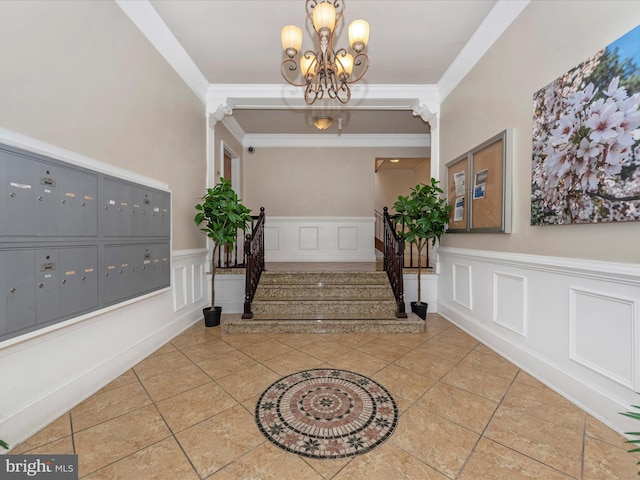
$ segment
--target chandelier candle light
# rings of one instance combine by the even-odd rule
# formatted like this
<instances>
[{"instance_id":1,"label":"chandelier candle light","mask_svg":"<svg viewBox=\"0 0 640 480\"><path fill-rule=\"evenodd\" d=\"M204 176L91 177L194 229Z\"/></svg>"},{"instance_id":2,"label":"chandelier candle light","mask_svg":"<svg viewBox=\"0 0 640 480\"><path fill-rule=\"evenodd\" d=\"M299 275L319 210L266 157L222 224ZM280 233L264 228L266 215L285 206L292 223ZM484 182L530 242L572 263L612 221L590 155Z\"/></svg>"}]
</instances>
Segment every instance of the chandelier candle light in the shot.
<instances>
[{"instance_id":1,"label":"chandelier candle light","mask_svg":"<svg viewBox=\"0 0 640 480\"><path fill-rule=\"evenodd\" d=\"M337 99L345 105L351 97L349 85L358 81L363 77L369 66L368 56L363 51L367 44L369 36L369 24L364 20L354 20L348 27L349 41L355 55L349 54L345 48L335 50L333 44L334 34L342 19L345 7L344 0L323 1L313 0L306 0L306 12L319 38L319 51L308 50L295 61L302 44L302 31L298 26L288 25L282 28L281 35L283 48L288 58L284 59L281 65L282 76L291 85L305 87L304 97L307 104L311 105L318 99L323 99L325 91L331 99ZM299 70L305 82L299 83L288 77L291 73Z\"/></svg>"}]
</instances>

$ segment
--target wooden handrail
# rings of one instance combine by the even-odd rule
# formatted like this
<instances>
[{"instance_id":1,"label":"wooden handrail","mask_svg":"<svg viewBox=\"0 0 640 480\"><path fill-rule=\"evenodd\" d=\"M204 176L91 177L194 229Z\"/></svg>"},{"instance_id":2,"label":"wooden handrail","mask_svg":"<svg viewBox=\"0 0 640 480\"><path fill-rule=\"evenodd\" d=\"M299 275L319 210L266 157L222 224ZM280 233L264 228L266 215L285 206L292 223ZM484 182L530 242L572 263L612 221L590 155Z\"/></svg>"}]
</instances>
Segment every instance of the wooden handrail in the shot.
<instances>
[{"instance_id":1,"label":"wooden handrail","mask_svg":"<svg viewBox=\"0 0 640 480\"><path fill-rule=\"evenodd\" d=\"M265 266L264 247L264 234L265 214L264 207L261 207L258 219L253 226L251 234L247 234L245 238L244 250L246 271L245 276L245 297L243 319L249 319L254 317L251 308L251 304L255 294L260 278Z\"/></svg>"},{"instance_id":2,"label":"wooden handrail","mask_svg":"<svg viewBox=\"0 0 640 480\"><path fill-rule=\"evenodd\" d=\"M387 273L396 301L396 318L407 318L404 301L403 284L404 246L404 240L397 235L395 222L389 214L387 207L384 207L384 269Z\"/></svg>"}]
</instances>

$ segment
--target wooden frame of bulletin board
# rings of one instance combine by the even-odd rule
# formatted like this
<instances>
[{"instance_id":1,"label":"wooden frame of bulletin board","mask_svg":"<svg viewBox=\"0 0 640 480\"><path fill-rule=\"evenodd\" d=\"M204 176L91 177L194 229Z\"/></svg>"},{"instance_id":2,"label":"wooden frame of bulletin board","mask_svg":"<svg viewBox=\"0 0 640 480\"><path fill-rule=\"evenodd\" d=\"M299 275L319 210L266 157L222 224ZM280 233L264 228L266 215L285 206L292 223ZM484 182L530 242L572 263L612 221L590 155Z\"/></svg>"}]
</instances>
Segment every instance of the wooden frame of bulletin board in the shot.
<instances>
[{"instance_id":1,"label":"wooden frame of bulletin board","mask_svg":"<svg viewBox=\"0 0 640 480\"><path fill-rule=\"evenodd\" d=\"M505 130L447 164L447 198L451 207L448 233L511 233L511 131Z\"/></svg>"}]
</instances>

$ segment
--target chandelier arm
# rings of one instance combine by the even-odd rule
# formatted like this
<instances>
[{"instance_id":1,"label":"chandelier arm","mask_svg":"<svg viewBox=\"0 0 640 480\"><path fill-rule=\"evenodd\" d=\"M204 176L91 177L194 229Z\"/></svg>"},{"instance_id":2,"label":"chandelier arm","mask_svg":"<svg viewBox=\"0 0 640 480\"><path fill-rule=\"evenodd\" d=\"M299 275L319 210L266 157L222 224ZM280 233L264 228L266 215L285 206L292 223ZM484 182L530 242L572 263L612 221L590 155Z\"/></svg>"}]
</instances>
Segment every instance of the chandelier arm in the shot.
<instances>
[{"instance_id":1,"label":"chandelier arm","mask_svg":"<svg viewBox=\"0 0 640 480\"><path fill-rule=\"evenodd\" d=\"M354 58L354 71L355 67L359 67L364 64L360 73L357 77L351 79L347 79L344 83L352 84L360 80L366 73L368 69L369 65L369 60L368 56L364 53L359 53Z\"/></svg>"},{"instance_id":2,"label":"chandelier arm","mask_svg":"<svg viewBox=\"0 0 640 480\"><path fill-rule=\"evenodd\" d=\"M345 8L346 5L342 1L342 5L340 0L333 0L333 4L336 9L336 19L335 23L334 32L336 32L341 21L343 17Z\"/></svg>"},{"instance_id":3,"label":"chandelier arm","mask_svg":"<svg viewBox=\"0 0 640 480\"><path fill-rule=\"evenodd\" d=\"M312 27L313 25L313 8L318 4L318 0L306 0L305 7L306 14L308 18L311 22Z\"/></svg>"},{"instance_id":4,"label":"chandelier arm","mask_svg":"<svg viewBox=\"0 0 640 480\"><path fill-rule=\"evenodd\" d=\"M287 71L294 72L298 70L298 66L295 60L287 58L288 59L283 60L281 64L281 74L285 81L291 85L299 87L306 86L308 82L301 83L297 83L289 79L285 72Z\"/></svg>"}]
</instances>

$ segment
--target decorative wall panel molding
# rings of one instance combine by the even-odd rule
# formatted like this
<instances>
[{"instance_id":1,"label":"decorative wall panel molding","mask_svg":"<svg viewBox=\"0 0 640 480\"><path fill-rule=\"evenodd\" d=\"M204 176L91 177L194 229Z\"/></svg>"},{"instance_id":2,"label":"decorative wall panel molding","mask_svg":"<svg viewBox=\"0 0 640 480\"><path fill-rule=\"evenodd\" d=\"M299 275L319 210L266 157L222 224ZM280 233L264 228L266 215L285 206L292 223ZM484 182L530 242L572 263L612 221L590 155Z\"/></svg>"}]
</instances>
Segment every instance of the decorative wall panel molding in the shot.
<instances>
[{"instance_id":1,"label":"decorative wall panel molding","mask_svg":"<svg viewBox=\"0 0 640 480\"><path fill-rule=\"evenodd\" d=\"M522 336L526 336L527 318L527 281L525 277L501 272L494 272L493 279L493 321L498 324Z\"/></svg>"},{"instance_id":2,"label":"decorative wall panel molding","mask_svg":"<svg viewBox=\"0 0 640 480\"><path fill-rule=\"evenodd\" d=\"M193 276L192 283L193 285L192 296L191 300L193 304L204 300L205 298L204 286L206 282L206 271L207 259L205 255L205 263L199 263L193 264L191 271Z\"/></svg>"},{"instance_id":3,"label":"decorative wall panel molding","mask_svg":"<svg viewBox=\"0 0 640 480\"><path fill-rule=\"evenodd\" d=\"M312 250L314 251L319 249L319 231L318 227L304 227L299 227L298 236L299 241L298 246L299 250Z\"/></svg>"},{"instance_id":4,"label":"decorative wall panel molding","mask_svg":"<svg viewBox=\"0 0 640 480\"><path fill-rule=\"evenodd\" d=\"M472 303L472 281L471 274L472 276L471 266L467 265L457 264L453 263L452 268L453 301L462 306L470 310L473 310Z\"/></svg>"},{"instance_id":5,"label":"decorative wall panel molding","mask_svg":"<svg viewBox=\"0 0 640 480\"><path fill-rule=\"evenodd\" d=\"M175 283L173 291L174 305L174 311L178 311L188 305L187 296L187 270L186 266L173 267L173 278Z\"/></svg>"},{"instance_id":6,"label":"decorative wall panel molding","mask_svg":"<svg viewBox=\"0 0 640 480\"><path fill-rule=\"evenodd\" d=\"M265 252L267 262L375 262L374 228L376 219L372 217L271 217L267 216L265 230Z\"/></svg>"},{"instance_id":7,"label":"decorative wall panel molding","mask_svg":"<svg viewBox=\"0 0 640 480\"><path fill-rule=\"evenodd\" d=\"M570 288L569 318L570 332L570 358L575 361L627 387L638 390L638 317L637 300L576 288Z\"/></svg>"},{"instance_id":8,"label":"decorative wall panel molding","mask_svg":"<svg viewBox=\"0 0 640 480\"><path fill-rule=\"evenodd\" d=\"M173 291L174 303L174 311L189 307L205 300L203 285L206 280L206 266L208 262L208 253L206 249L193 249L174 252L173 259L174 263L173 268L173 273L174 287Z\"/></svg>"},{"instance_id":9,"label":"decorative wall panel molding","mask_svg":"<svg viewBox=\"0 0 640 480\"><path fill-rule=\"evenodd\" d=\"M354 227L338 227L338 250L357 250L358 229Z\"/></svg>"},{"instance_id":10,"label":"decorative wall panel molding","mask_svg":"<svg viewBox=\"0 0 640 480\"><path fill-rule=\"evenodd\" d=\"M438 292L438 312L536 378L620 433L630 430L627 420L617 413L638 402L636 391L640 389L638 366L640 343L639 307L640 297L640 265L448 247L439 247L437 252L440 265ZM473 310L467 307L467 291L472 292Z\"/></svg>"}]
</instances>

